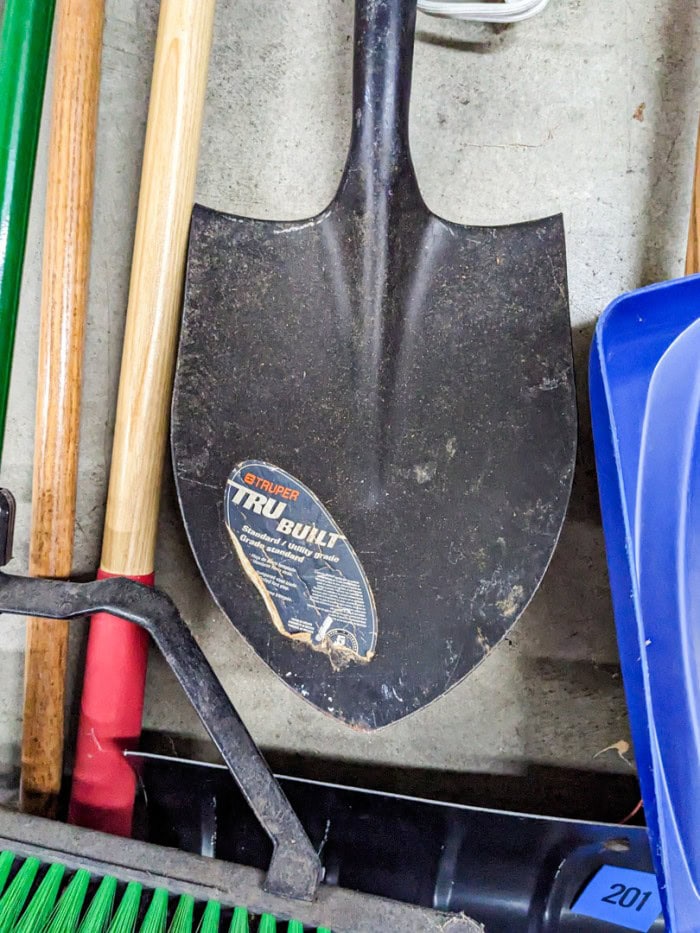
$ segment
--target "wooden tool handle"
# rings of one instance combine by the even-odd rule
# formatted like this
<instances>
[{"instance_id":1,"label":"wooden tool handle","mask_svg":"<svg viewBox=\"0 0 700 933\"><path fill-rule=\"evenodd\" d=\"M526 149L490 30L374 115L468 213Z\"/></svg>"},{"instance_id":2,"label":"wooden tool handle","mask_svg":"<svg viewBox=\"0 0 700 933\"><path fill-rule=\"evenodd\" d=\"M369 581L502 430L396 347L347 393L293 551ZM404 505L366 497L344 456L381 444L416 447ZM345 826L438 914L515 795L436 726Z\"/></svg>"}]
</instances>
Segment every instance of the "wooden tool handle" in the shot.
<instances>
[{"instance_id":1,"label":"wooden tool handle","mask_svg":"<svg viewBox=\"0 0 700 933\"><path fill-rule=\"evenodd\" d=\"M700 272L700 126L699 124L695 159L693 191L692 196L685 271L687 275Z\"/></svg>"},{"instance_id":2,"label":"wooden tool handle","mask_svg":"<svg viewBox=\"0 0 700 933\"><path fill-rule=\"evenodd\" d=\"M59 0L57 27L44 241L29 571L34 576L67 577L72 570L83 352L89 268L96 130L104 7L103 0ZM63 753L64 682L68 632L68 622L29 619L27 633L22 758L22 808L51 816L61 785Z\"/></svg>"},{"instance_id":3,"label":"wooden tool handle","mask_svg":"<svg viewBox=\"0 0 700 933\"><path fill-rule=\"evenodd\" d=\"M147 129L121 371L101 566L110 574L143 575L153 572L161 483L178 331L189 223L191 217L215 0L166 0L162 3Z\"/></svg>"},{"instance_id":4,"label":"wooden tool handle","mask_svg":"<svg viewBox=\"0 0 700 933\"><path fill-rule=\"evenodd\" d=\"M194 190L215 0L162 0L147 128L122 363L100 575L130 576L152 583L160 493L188 235ZM93 617L90 628L69 817L72 822L121 835L130 834L136 779L122 752L135 745L140 734L148 645L142 630L102 612Z\"/></svg>"}]
</instances>

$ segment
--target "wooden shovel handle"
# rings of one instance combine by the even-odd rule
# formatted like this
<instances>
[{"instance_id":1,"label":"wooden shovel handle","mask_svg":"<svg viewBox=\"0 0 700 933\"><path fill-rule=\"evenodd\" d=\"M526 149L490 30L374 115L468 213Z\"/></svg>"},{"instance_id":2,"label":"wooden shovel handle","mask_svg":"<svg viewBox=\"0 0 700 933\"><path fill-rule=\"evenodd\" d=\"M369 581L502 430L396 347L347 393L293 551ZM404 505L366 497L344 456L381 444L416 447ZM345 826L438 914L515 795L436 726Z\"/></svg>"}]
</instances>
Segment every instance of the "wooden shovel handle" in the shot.
<instances>
[{"instance_id":1,"label":"wooden shovel handle","mask_svg":"<svg viewBox=\"0 0 700 933\"><path fill-rule=\"evenodd\" d=\"M59 0L57 26L44 240L29 570L35 576L66 577L72 570L83 350L89 268L96 130L104 7L103 0ZM22 758L22 805L25 810L51 815L62 783L64 690L68 622L29 619L27 633Z\"/></svg>"},{"instance_id":2,"label":"wooden shovel handle","mask_svg":"<svg viewBox=\"0 0 700 933\"><path fill-rule=\"evenodd\" d=\"M120 379L101 565L110 574L143 576L153 572L160 494L181 304L189 225L191 216L215 1L211 0L163 0L161 10L147 128Z\"/></svg>"},{"instance_id":3,"label":"wooden shovel handle","mask_svg":"<svg viewBox=\"0 0 700 933\"><path fill-rule=\"evenodd\" d=\"M700 125L698 133L694 171L694 178L686 259L685 273L688 275L700 272Z\"/></svg>"},{"instance_id":4,"label":"wooden shovel handle","mask_svg":"<svg viewBox=\"0 0 700 933\"><path fill-rule=\"evenodd\" d=\"M162 0L149 108L115 428L100 576L127 576L152 583L160 495L188 236L194 191L215 0ZM147 659L147 641L139 628L101 612L91 619L69 815L69 821L121 835L130 833L136 779L122 752L136 744L140 733Z\"/></svg>"}]
</instances>

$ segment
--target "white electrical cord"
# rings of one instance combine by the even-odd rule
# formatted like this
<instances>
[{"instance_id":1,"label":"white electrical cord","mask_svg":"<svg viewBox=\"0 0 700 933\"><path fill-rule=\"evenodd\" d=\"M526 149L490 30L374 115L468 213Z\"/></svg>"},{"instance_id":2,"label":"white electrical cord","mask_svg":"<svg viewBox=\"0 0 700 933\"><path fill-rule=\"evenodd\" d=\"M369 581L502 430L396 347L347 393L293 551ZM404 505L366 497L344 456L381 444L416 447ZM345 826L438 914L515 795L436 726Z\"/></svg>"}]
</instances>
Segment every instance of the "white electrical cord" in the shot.
<instances>
[{"instance_id":1,"label":"white electrical cord","mask_svg":"<svg viewBox=\"0 0 700 933\"><path fill-rule=\"evenodd\" d=\"M502 3L486 2L474 2L474 0L418 0L418 8L426 14L443 17L449 17L477 22L500 23L511 23L525 20L541 12L548 4L549 0L506 0Z\"/></svg>"}]
</instances>

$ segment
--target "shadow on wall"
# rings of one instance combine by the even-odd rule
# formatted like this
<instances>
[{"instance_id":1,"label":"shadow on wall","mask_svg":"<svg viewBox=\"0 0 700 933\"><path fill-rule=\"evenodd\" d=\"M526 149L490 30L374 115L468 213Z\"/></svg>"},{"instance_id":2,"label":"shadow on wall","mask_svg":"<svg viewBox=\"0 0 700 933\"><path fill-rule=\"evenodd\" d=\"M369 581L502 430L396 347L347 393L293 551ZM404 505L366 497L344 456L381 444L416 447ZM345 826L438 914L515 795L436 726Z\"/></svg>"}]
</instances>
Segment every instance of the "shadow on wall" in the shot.
<instances>
[{"instance_id":1,"label":"shadow on wall","mask_svg":"<svg viewBox=\"0 0 700 933\"><path fill-rule=\"evenodd\" d=\"M616 823L624 819L640 801L638 784L633 772L613 774L518 762L503 763L508 773L471 773L368 764L337 758L319 758L314 756L262 749L274 773L351 786L472 806L511 810L571 819L582 819ZM220 763L216 750L210 742L169 734L148 732L142 736L142 751L216 763ZM637 825L644 822L641 816L633 821Z\"/></svg>"},{"instance_id":2,"label":"shadow on wall","mask_svg":"<svg viewBox=\"0 0 700 933\"><path fill-rule=\"evenodd\" d=\"M416 42L441 47L452 51L480 54L493 54L504 50L516 41L517 31L511 24L481 24L419 15L417 23ZM463 36L468 31L468 38Z\"/></svg>"},{"instance_id":3,"label":"shadow on wall","mask_svg":"<svg viewBox=\"0 0 700 933\"><path fill-rule=\"evenodd\" d=\"M527 631L529 664L554 660L558 651L566 651L566 639L574 640L586 628L590 673L602 670L600 661L612 661L616 655L615 629L609 592L599 505L588 393L588 363L595 322L573 329L572 338L576 374L579 421L576 470L567 522L549 572L515 635L523 638ZM685 224L689 213L693 165L680 162L686 147L677 143L684 133L694 137L698 115L697 80L693 80L697 67L693 49L700 6L696 0L672 0L666 8L661 32L656 99L646 102L655 114L656 124L646 169L648 175L639 265L635 285L639 287L676 276L681 256L676 254L680 231L669 228L669 217L682 217ZM604 676L601 686L608 696L610 725L624 742L629 739L620 673L612 671L613 682Z\"/></svg>"},{"instance_id":4,"label":"shadow on wall","mask_svg":"<svg viewBox=\"0 0 700 933\"><path fill-rule=\"evenodd\" d=\"M646 167L648 175L642 242L638 253L640 260L636 276L636 288L676 276L680 256L675 254L678 231L669 229L669 217L681 215L684 225L690 209L690 188L694 166L682 164L680 158L686 147L677 145L684 132L694 137L698 116L698 82L693 80L697 67L693 50L698 30L699 3L695 0L671 0L666 6L659 41L662 52L656 63L650 63L658 72L655 99L645 102L648 110L654 112L656 120L650 155ZM576 470L568 519L579 522L593 522L600 527L600 517L588 394L588 363L595 322L573 329L572 336L576 376L579 419L579 439ZM633 85L635 79L632 73L628 78Z\"/></svg>"},{"instance_id":5,"label":"shadow on wall","mask_svg":"<svg viewBox=\"0 0 700 933\"><path fill-rule=\"evenodd\" d=\"M0 806L10 804L15 798L19 786L20 774L19 764L20 758L20 745L13 743L1 743L0 748Z\"/></svg>"},{"instance_id":6,"label":"shadow on wall","mask_svg":"<svg viewBox=\"0 0 700 933\"><path fill-rule=\"evenodd\" d=\"M659 76L656 100L651 103L658 115L649 164L649 171L646 222L640 254L639 286L647 285L675 276L679 257L672 252L673 237L668 236L668 218L671 214L670 207L680 199L686 200L685 210L680 212L687 222L690 208L690 189L693 172L692 164L681 164L679 153L686 150L677 144L684 133L694 136L698 119L699 102L696 55L700 6L696 0L668 0L660 36L663 51L659 61ZM679 179L686 179L685 184L679 187Z\"/></svg>"},{"instance_id":7,"label":"shadow on wall","mask_svg":"<svg viewBox=\"0 0 700 933\"><path fill-rule=\"evenodd\" d=\"M673 215L672 206L682 200L688 203L677 212L685 219L689 214L693 166L680 164L678 141L683 132L694 135L698 116L697 82L692 81L695 61L693 50L699 7L697 0L673 0L667 6L661 35L662 55L658 63L659 75L656 100L648 104L658 115L648 167L648 206L644 213L646 224L642 232L643 241L639 254L641 258L637 278L638 287L675 276L680 257L670 252L677 239L668 228L668 217ZM577 462L568 517L569 521L601 525L588 393L588 362L595 326L593 322L572 330L579 420ZM576 552L558 553L558 566L567 565L573 569L577 567ZM601 558L590 580L607 577ZM566 535L560 546L566 548ZM571 540L572 547L577 548L577 542ZM679 186L679 178L687 181Z\"/></svg>"}]
</instances>

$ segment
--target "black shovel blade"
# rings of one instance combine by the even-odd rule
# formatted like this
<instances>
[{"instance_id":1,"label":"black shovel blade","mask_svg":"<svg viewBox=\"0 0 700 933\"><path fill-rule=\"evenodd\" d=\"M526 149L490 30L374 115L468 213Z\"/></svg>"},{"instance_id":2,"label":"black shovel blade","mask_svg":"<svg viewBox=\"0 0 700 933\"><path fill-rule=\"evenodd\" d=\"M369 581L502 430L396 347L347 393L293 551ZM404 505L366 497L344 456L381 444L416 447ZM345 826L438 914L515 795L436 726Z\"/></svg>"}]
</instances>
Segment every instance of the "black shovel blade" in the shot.
<instances>
[{"instance_id":1,"label":"black shovel blade","mask_svg":"<svg viewBox=\"0 0 700 933\"><path fill-rule=\"evenodd\" d=\"M413 176L407 142L408 101L415 8L413 0L358 0L355 73L355 127L348 165L336 200L320 216L298 224L255 221L196 207L192 222L182 330L173 402L172 445L178 492L189 539L205 580L219 605L267 664L292 688L323 711L361 729L380 728L432 702L472 671L515 623L543 576L563 523L573 475L576 423L563 227L558 217L505 227L467 227L443 221L425 209Z\"/></svg>"}]
</instances>

